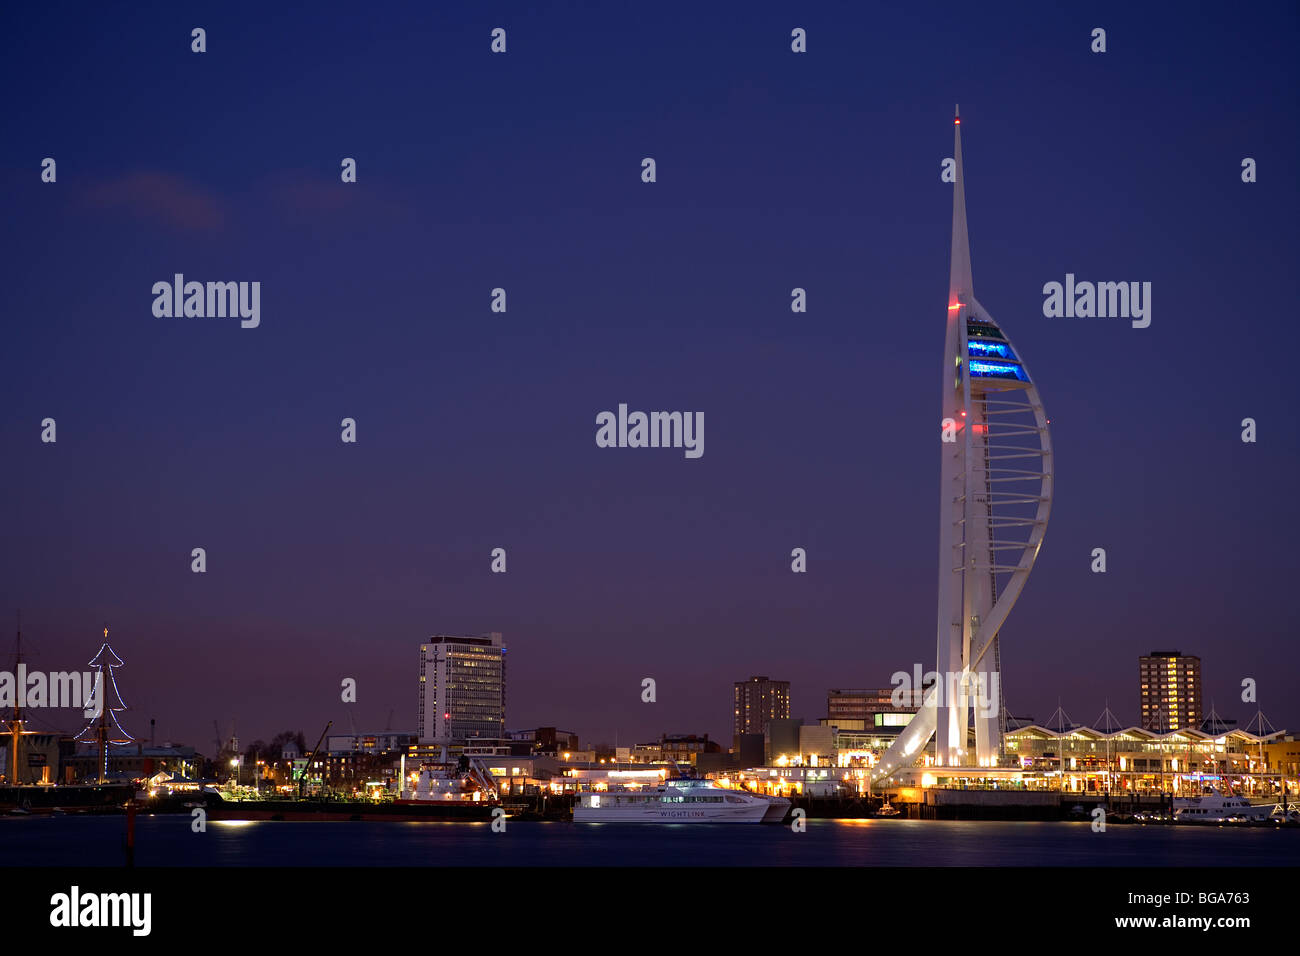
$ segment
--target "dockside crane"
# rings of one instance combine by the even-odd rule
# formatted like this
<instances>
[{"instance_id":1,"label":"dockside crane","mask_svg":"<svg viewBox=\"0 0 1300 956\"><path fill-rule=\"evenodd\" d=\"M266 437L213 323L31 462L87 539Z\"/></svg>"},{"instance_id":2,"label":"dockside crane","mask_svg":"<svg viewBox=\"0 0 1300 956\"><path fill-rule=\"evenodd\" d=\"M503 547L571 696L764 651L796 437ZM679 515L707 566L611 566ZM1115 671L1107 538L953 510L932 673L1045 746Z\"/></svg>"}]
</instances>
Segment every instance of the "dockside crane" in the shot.
<instances>
[{"instance_id":1,"label":"dockside crane","mask_svg":"<svg viewBox=\"0 0 1300 956\"><path fill-rule=\"evenodd\" d=\"M311 767L312 763L332 724L332 720L327 722L317 743L311 754L308 758L302 774L299 779L299 799L302 799L303 794L303 790L307 775Z\"/></svg>"}]
</instances>

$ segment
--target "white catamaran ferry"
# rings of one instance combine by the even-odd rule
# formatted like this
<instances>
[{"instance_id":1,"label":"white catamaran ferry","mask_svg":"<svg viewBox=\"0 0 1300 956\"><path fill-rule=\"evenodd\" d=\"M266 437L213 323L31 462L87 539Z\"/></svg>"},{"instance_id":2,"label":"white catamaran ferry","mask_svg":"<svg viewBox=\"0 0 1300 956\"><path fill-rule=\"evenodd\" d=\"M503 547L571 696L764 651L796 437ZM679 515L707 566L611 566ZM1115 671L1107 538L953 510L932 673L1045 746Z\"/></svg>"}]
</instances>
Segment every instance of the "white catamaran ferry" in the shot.
<instances>
[{"instance_id":1,"label":"white catamaran ferry","mask_svg":"<svg viewBox=\"0 0 1300 956\"><path fill-rule=\"evenodd\" d=\"M689 777L669 779L659 786L636 789L611 789L607 791L586 791L579 793L573 812L574 823L780 823L789 811L791 802L783 797L771 797L719 787L711 781Z\"/></svg>"}]
</instances>

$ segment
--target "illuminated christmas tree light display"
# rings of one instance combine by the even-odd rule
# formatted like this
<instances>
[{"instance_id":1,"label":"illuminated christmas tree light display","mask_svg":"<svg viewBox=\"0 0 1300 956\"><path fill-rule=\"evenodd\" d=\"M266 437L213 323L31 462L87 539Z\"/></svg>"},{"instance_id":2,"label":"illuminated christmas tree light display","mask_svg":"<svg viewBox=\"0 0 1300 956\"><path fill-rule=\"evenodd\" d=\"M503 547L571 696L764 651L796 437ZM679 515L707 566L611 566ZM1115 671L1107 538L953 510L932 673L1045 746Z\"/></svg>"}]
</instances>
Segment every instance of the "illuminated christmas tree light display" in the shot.
<instances>
[{"instance_id":1,"label":"illuminated christmas tree light display","mask_svg":"<svg viewBox=\"0 0 1300 956\"><path fill-rule=\"evenodd\" d=\"M122 745L135 741L121 726L116 714L127 709L116 684L113 669L125 665L107 642L108 629L105 625L104 632L105 641L95 656L88 662L89 666L97 667L96 681L86 705L87 709L97 700L100 704L100 711L74 739L80 742L97 742L99 749L99 783L108 780L108 745ZM113 696L111 700L105 696L110 686Z\"/></svg>"}]
</instances>

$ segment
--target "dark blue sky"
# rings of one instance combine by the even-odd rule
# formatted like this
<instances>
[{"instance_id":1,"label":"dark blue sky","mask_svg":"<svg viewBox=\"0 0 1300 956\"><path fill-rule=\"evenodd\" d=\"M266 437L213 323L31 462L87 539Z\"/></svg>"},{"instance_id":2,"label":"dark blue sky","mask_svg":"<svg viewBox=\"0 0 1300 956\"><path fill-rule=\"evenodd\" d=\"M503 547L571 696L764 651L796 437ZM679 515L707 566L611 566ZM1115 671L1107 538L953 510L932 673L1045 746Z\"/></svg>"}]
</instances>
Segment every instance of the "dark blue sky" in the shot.
<instances>
[{"instance_id":1,"label":"dark blue sky","mask_svg":"<svg viewBox=\"0 0 1300 956\"><path fill-rule=\"evenodd\" d=\"M4 348L0 379L0 607L7 646L19 606L37 666L67 670L90 658L106 618L122 658L127 730L210 746L213 717L251 738L348 721L338 682L359 680L358 729L414 725L418 643L430 633L504 631L509 649L509 725L553 724L621 744L681 730L730 738L730 682L757 673L791 680L795 716L822 717L828 686L887 686L892 671L934 662L940 365L947 289L952 187L939 180L961 102L975 289L1030 363L1053 424L1058 482L1052 519L1037 567L1001 635L1007 705L1045 721L1060 701L1076 720L1092 720L1105 704L1136 723L1138 654L1171 646L1203 657L1206 701L1245 724L1239 681L1252 676L1274 724L1300 726L1295 620L1298 442L1295 359L1297 14L1294 4L1150 8L944 5L900 11L846 4L725 6L658 3L637 9L340 5L283 15L252 5L27 8L3 30ZM595 447L595 414L618 406L705 412L705 455ZM233 319L155 319L150 288L178 271L192 279L261 281L261 327L245 331ZM1153 323L1042 317L1042 285L1065 277L1152 282ZM508 574L489 574L489 551L508 548ZM358 159L358 184L338 182L342 157ZM809 313L790 313L792 287L808 289ZM794 546L809 550L808 574L788 570ZM207 28L208 53L190 53L191 27ZM358 420L358 444L339 442L342 417ZM495 26L508 29L508 54L488 52ZM1092 548L1107 548L1108 574L1089 572ZM207 548L208 573L190 573L191 548ZM42 418L57 419L58 444L39 442ZM790 53L793 27L808 30L808 54ZM508 313L488 311L495 286L508 289ZM39 182L43 157L58 160L58 183ZM1258 443L1239 441L1244 416L1258 419ZM642 157L658 160L658 183L640 182ZM1240 161L1257 159L1259 182L1241 183ZM658 703L640 703L645 676L658 680ZM1095 26L1109 33L1104 56L1088 50Z\"/></svg>"}]
</instances>

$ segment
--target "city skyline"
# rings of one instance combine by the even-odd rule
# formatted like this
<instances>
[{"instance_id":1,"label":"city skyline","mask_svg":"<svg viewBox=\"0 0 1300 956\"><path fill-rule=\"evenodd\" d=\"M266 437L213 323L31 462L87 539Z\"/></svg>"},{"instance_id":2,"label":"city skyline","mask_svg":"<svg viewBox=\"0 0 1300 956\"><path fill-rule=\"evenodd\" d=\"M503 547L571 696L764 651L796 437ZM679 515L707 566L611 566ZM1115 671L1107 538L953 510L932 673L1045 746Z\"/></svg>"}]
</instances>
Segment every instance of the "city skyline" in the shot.
<instances>
[{"instance_id":1,"label":"city skyline","mask_svg":"<svg viewBox=\"0 0 1300 956\"><path fill-rule=\"evenodd\" d=\"M688 37L672 16L524 11L511 19L509 54L490 57L486 23L473 12L394 13L380 31L338 9L326 18L226 9L206 15L210 53L190 54L187 22L128 9L113 23L113 44L88 39L108 18L89 14L82 43L56 11L34 10L23 41L0 64L16 100L0 168L12 222L4 237L11 327L0 393L6 540L0 551L0 647L10 648L17 608L35 667L82 670L106 620L122 659L126 730L206 746L214 719L266 734L347 719L339 682L357 680L356 726L415 725L411 648L434 634L504 633L511 649L510 725L570 727L587 739L647 739L681 730L727 740L731 683L757 673L791 681L791 715L817 719L827 687L885 685L893 672L933 666L935 375L953 185L941 179L954 101L962 104L981 295L1029 357L1051 416L1058 477L1051 526L1031 580L1000 636L1007 708L1044 719L1058 704L1083 721L1109 705L1127 725L1140 723L1132 662L1155 646L1177 646L1204 661L1204 703L1244 724L1259 706L1278 727L1300 727L1291 607L1300 443L1286 349L1297 200L1291 35L1262 21L1223 26L1206 10L1109 12L1110 52L1089 52L1086 23L1067 11L953 11L938 34L931 15L845 8L808 14L758 8L740 24L720 11L690 10ZM707 452L597 447L596 415L618 407L700 410L708 419ZM179 273L197 280L260 281L260 322L155 316L153 284ZM1152 323L1045 315L1044 285L1071 277L1153 283ZM1016 69L968 62L971 49L1016 51ZM809 29L809 54L789 51L793 25ZM40 182L41 157L58 158L58 182ZM160 117L205 118L182 136ZM339 161L354 155L358 182L339 182ZM1242 157L1259 161L1258 182L1241 182ZM1258 681L1258 705L1240 702L1242 680ZM509 572L491 573L492 549L507 549ZM340 443L341 419L357 421L357 443ZM806 549L807 573L791 573L791 549ZM645 156L659 160L655 184L639 178ZM791 289L807 290L807 313L791 312ZM490 311L495 288L509 290L508 312ZM58 421L57 444L39 440L46 417ZM1259 422L1256 443L1240 441L1245 417ZM206 573L191 572L192 549L206 549ZM656 703L641 702L643 679L656 680ZM185 80L158 84L160 65Z\"/></svg>"},{"instance_id":2,"label":"city skyline","mask_svg":"<svg viewBox=\"0 0 1300 956\"><path fill-rule=\"evenodd\" d=\"M505 640L501 632L486 632L480 635L457 636L444 634L433 634L421 642L420 685L417 693L416 720L409 726L403 723L397 706L390 707L382 729L377 722L368 724L347 709L353 705L339 704L352 734L407 733L418 739L427 741L467 739L464 731L449 736L428 730L437 724L436 715L431 723L421 716L427 675L447 658L439 651L431 655L428 650L446 644L449 650L469 651L476 654L498 651L496 666L504 673ZM1149 662L1171 656L1195 662L1195 699L1199 708L1201 680L1199 657L1178 651L1160 651L1139 655L1139 675L1133 685L1139 702L1133 707L1138 718L1128 722L1121 716L1128 712L1122 703L1104 702L1100 718L1090 718L1082 711L1070 715L1060 701L1050 717L1008 708L1006 716L1017 725L1034 724L1045 727L1055 727L1067 716L1074 726L1095 727L1103 730L1118 719L1125 727L1139 727L1163 732L1180 729L1162 724L1152 726L1145 709L1148 693L1147 687ZM751 676L731 683L733 701L738 700L741 687L762 684L788 688L782 692L785 710L789 717L806 725L816 725L821 719L834 718L837 706L831 701L851 695L865 696L863 700L884 696L883 710L897 709L886 701L897 687L909 690L904 699L910 701L913 675L897 672L891 676L891 684L874 685L864 690L842 690L835 686L807 696L823 703L797 715L789 710L791 682L766 676ZM194 739L157 734L153 716L148 719L150 732L129 734L129 743L144 746L182 744L196 748L205 755L213 756L234 736L248 742L284 731L309 732L312 724L277 728L259 727L252 731L239 731L238 716L214 719L216 734L222 735L221 745L208 747L213 738L200 735ZM1223 727L1245 727L1254 725L1262 713L1268 727L1277 731L1293 729L1271 717L1268 711L1257 703L1243 703L1240 711L1227 709L1221 714L1211 703L1202 711L1195 711L1195 719L1182 721L1179 726L1200 729L1207 713L1212 713ZM616 726L612 737L586 733L580 728L576 733L584 747L626 745L656 740L665 734L700 734L719 741L727 740L726 735L717 735L711 727L705 728L670 725L639 737L622 739ZM69 732L57 723L63 716L75 714L84 721L85 715L78 708L34 707L27 706L24 711L29 731L36 733L57 732L80 739L87 729L83 727L80 733ZM499 724L501 738L529 727L558 727L562 724L542 719L512 720L504 707L506 682L503 674L492 678L497 682L504 718ZM140 716L139 708L113 708ZM102 644L94 662L99 661L109 644ZM23 663L29 674L36 670L25 657ZM485 731L468 737L494 737ZM904 703L903 710L915 711L915 706ZM47 674L51 694L54 680ZM340 718L336 715L329 720L337 725ZM3 705L7 710L13 703L7 700ZM118 667L124 663L115 657ZM336 731L331 739L342 735ZM482 645L477 649L466 645ZM128 746L122 752L129 752L132 748ZM923 668L916 673L927 673Z\"/></svg>"}]
</instances>

